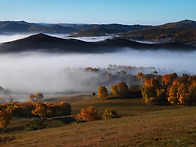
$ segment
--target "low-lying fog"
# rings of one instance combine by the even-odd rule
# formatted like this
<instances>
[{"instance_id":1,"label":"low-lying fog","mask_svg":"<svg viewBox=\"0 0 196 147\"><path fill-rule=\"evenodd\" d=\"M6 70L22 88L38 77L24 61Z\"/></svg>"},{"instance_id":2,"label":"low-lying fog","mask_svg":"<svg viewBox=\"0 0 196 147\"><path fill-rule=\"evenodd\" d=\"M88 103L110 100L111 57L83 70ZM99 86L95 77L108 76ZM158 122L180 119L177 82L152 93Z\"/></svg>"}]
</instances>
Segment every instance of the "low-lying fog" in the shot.
<instances>
[{"instance_id":1,"label":"low-lying fog","mask_svg":"<svg viewBox=\"0 0 196 147\"><path fill-rule=\"evenodd\" d=\"M96 92L98 87L95 82L98 80L99 76L97 75L88 74L83 70L76 69L80 67L86 68L90 66L95 67L107 68L109 64L124 65L129 65L139 67L155 67L159 74L165 74L175 72L177 72L179 75L183 73L192 74L196 74L196 51L192 52L184 52L158 51L139 51L126 49L122 52L99 54L58 54L36 53L5 54L0 55L0 84L4 89L8 89L15 92L24 93L27 95L38 92L47 93L66 92L64 91ZM4 37L0 36L0 42L3 42L7 39L1 39ZM141 70L133 71L129 74L135 74ZM86 83L83 85L78 83ZM154 69L148 71L152 72ZM27 37L25 36L19 36L22 37ZM8 37L7 40L10 41ZM9 94L9 96L14 96Z\"/></svg>"}]
</instances>

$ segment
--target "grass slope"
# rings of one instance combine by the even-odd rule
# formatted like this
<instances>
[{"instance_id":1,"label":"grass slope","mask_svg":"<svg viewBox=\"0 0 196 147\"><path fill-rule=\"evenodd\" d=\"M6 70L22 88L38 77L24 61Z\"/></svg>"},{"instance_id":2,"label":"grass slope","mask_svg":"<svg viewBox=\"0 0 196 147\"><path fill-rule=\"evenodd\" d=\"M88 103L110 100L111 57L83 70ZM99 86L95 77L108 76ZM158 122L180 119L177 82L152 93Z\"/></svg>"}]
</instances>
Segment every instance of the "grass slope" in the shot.
<instances>
[{"instance_id":1,"label":"grass slope","mask_svg":"<svg viewBox=\"0 0 196 147\"><path fill-rule=\"evenodd\" d=\"M19 131L1 134L2 138L4 136L14 135L15 139L5 144L1 144L1 146L194 146L196 143L196 123L195 125L196 117L195 113L196 111L196 107L172 106L155 106L147 105L140 99L114 99L103 101L93 98L90 100L84 100L76 102L71 103L74 116L79 112L81 108L85 108L90 105L95 106L100 114L102 114L106 107L112 107L116 109L122 117L118 119L105 120L69 125L61 124L57 127L34 131ZM13 122L10 126L14 125ZM17 124L15 121L15 125Z\"/></svg>"}]
</instances>

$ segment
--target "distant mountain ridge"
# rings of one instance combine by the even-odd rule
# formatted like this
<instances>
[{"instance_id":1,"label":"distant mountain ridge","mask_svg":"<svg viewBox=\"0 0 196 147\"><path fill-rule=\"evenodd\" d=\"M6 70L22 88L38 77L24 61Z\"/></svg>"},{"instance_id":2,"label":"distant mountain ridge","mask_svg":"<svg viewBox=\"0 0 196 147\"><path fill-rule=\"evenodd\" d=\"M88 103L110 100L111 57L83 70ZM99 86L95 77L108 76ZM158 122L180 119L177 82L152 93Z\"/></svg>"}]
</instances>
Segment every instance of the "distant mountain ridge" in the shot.
<instances>
[{"instance_id":1,"label":"distant mountain ridge","mask_svg":"<svg viewBox=\"0 0 196 147\"><path fill-rule=\"evenodd\" d=\"M77 37L108 36L106 35L113 36L118 36L127 39L147 41L156 41L160 43L171 43L191 45L196 45L196 21L188 20L181 20L183 21L174 22L156 26L144 25L133 25L111 24L69 24L61 23L57 24L37 23L30 23L23 21L0 21L0 34L6 34L29 33L54 33L69 34L73 37Z\"/></svg>"},{"instance_id":2,"label":"distant mountain ridge","mask_svg":"<svg viewBox=\"0 0 196 147\"><path fill-rule=\"evenodd\" d=\"M116 33L129 31L134 30L142 29L148 26L129 25L113 24L70 24L65 24L61 23L57 24L37 23L30 23L23 21L0 21L0 34L13 33L30 33L34 32L39 33L62 33L66 34L70 33L74 33L90 29L92 32L97 29L98 29L97 33L104 35L108 33Z\"/></svg>"},{"instance_id":3,"label":"distant mountain ridge","mask_svg":"<svg viewBox=\"0 0 196 147\"><path fill-rule=\"evenodd\" d=\"M67 27L56 24L52 24L48 25L36 23L30 23L23 21L1 21L0 24L0 34L22 33L30 33L34 32L51 33L72 33L77 31L79 30L69 27Z\"/></svg>"},{"instance_id":4,"label":"distant mountain ridge","mask_svg":"<svg viewBox=\"0 0 196 147\"><path fill-rule=\"evenodd\" d=\"M23 39L16 40L11 42L3 43L0 46L0 53L11 53L20 52L35 51L53 53L98 53L113 52L122 50L124 48L130 48L140 50L148 50L146 49L155 50L159 49L178 50L186 51L189 50L195 50L196 48L192 46L185 45L172 43L156 44L146 44L120 38L107 39L103 41L95 42L87 42L79 40L73 39L63 39L43 34L36 34Z\"/></svg>"}]
</instances>

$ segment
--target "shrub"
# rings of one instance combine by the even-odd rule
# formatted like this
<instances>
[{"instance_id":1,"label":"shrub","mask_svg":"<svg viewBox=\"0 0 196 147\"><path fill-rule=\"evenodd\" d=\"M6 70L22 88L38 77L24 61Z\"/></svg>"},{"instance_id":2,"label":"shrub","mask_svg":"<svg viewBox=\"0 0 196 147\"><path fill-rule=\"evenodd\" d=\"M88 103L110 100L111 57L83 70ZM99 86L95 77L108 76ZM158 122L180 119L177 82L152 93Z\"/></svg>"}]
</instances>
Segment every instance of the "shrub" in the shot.
<instances>
[{"instance_id":1,"label":"shrub","mask_svg":"<svg viewBox=\"0 0 196 147\"><path fill-rule=\"evenodd\" d=\"M46 127L47 124L45 120L37 119L35 119L32 123L28 124L27 123L26 129L30 131L34 130L38 130L46 128Z\"/></svg>"},{"instance_id":2,"label":"shrub","mask_svg":"<svg viewBox=\"0 0 196 147\"><path fill-rule=\"evenodd\" d=\"M103 119L119 118L120 117L115 109L111 108L112 109L106 108L105 112L104 110Z\"/></svg>"},{"instance_id":3,"label":"shrub","mask_svg":"<svg viewBox=\"0 0 196 147\"><path fill-rule=\"evenodd\" d=\"M100 116L99 118L97 110L92 106L90 106L85 110L86 109L82 109L80 115L79 113L75 119L77 120L88 121L93 121L100 120Z\"/></svg>"}]
</instances>

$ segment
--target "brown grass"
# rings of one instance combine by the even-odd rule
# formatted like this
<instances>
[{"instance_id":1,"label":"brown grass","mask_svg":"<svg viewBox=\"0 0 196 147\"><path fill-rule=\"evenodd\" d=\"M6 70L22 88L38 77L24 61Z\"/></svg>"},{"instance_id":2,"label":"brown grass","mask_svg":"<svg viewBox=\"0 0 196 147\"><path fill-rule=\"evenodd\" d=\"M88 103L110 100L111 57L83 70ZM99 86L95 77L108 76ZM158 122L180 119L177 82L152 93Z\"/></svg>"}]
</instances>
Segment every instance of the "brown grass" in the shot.
<instances>
[{"instance_id":1,"label":"brown grass","mask_svg":"<svg viewBox=\"0 0 196 147\"><path fill-rule=\"evenodd\" d=\"M130 117L124 117L117 119L97 121L71 125L63 127L27 132L20 133L15 135L16 139L9 143L5 145L12 146L186 146L190 146L196 144L196 123L195 125L196 118L195 114L196 110L196 107L188 107L186 108L177 109L171 110L164 110L160 111L150 112L136 116Z\"/></svg>"},{"instance_id":2,"label":"brown grass","mask_svg":"<svg viewBox=\"0 0 196 147\"><path fill-rule=\"evenodd\" d=\"M70 146L194 146L196 143L196 107L175 106L173 105L163 106L159 106L147 105L140 99L114 99L103 101L98 100L92 96L90 100L86 100L71 102L73 113L75 115L80 112L81 108L86 108L90 105L93 105L98 111L100 115L102 115L106 107L111 107L117 110L122 117L117 119L105 120L68 125L61 122L60 121L56 128L53 123L51 124L52 128L34 131L24 131L9 132L4 134L0 134L2 137L15 135L14 140L10 140L8 143L0 144L0 146ZM9 127L12 128L20 124L25 124L26 118L24 121L22 119L13 121Z\"/></svg>"}]
</instances>

